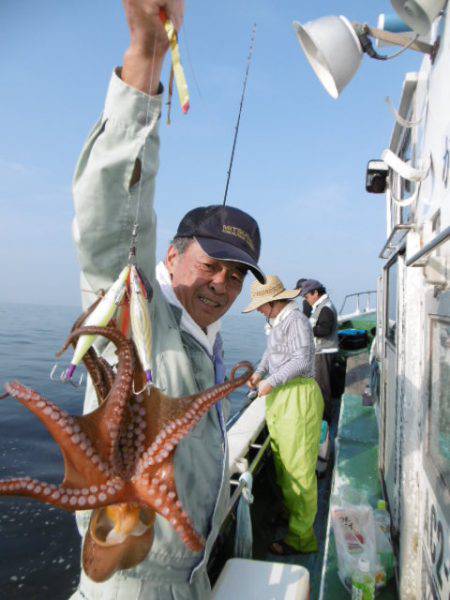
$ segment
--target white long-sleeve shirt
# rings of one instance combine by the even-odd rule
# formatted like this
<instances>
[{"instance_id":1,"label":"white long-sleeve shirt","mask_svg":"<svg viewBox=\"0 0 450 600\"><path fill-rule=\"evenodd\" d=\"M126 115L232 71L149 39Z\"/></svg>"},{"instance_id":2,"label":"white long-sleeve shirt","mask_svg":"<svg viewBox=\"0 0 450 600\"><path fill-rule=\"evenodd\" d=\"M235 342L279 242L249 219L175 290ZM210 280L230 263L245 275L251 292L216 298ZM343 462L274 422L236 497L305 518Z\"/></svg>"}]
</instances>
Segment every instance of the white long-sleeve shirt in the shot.
<instances>
[{"instance_id":1,"label":"white long-sleeve shirt","mask_svg":"<svg viewBox=\"0 0 450 600\"><path fill-rule=\"evenodd\" d=\"M261 375L270 374L266 381L273 387L280 386L297 377L314 377L314 358L315 352L313 331L309 322L296 302L292 300L271 323L266 350L256 371Z\"/></svg>"}]
</instances>

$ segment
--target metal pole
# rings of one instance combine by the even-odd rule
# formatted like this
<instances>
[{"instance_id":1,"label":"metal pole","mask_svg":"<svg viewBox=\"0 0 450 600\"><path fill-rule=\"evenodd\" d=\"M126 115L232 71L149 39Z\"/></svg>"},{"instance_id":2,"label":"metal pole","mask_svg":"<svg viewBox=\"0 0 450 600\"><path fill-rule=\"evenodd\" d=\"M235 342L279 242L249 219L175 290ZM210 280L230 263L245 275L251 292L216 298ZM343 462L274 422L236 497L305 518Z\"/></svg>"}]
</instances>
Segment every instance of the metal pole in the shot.
<instances>
[{"instance_id":1,"label":"metal pole","mask_svg":"<svg viewBox=\"0 0 450 600\"><path fill-rule=\"evenodd\" d=\"M403 47L407 47L412 50L423 53L429 54L433 54L435 50L435 46L418 40L413 41L408 37L404 35L398 34L368 26L367 28L369 35L377 39Z\"/></svg>"}]
</instances>

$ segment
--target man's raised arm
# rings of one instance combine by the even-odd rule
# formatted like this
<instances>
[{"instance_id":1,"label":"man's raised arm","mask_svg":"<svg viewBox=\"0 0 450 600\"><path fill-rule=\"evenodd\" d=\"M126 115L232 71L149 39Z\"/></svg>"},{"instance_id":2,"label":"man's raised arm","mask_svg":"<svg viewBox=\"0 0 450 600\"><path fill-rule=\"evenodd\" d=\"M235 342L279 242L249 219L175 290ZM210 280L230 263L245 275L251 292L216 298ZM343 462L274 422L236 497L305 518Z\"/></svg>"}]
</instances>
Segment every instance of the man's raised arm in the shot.
<instances>
[{"instance_id":1,"label":"man's raised arm","mask_svg":"<svg viewBox=\"0 0 450 600\"><path fill-rule=\"evenodd\" d=\"M126 264L137 206L140 201L137 253L138 263L150 280L154 278L156 219L153 208L154 187L158 164L159 148L158 123L161 110L160 77L165 54L168 48L167 36L158 13L162 7L178 28L182 24L183 0L124 0L124 8L130 32L130 47L125 51L123 68L115 71L111 79L102 115L88 138L81 155L75 172L73 190L75 207L74 236L77 246L82 273L82 288L96 291L108 288ZM93 302L94 297L90 294L83 299L86 306Z\"/></svg>"}]
</instances>

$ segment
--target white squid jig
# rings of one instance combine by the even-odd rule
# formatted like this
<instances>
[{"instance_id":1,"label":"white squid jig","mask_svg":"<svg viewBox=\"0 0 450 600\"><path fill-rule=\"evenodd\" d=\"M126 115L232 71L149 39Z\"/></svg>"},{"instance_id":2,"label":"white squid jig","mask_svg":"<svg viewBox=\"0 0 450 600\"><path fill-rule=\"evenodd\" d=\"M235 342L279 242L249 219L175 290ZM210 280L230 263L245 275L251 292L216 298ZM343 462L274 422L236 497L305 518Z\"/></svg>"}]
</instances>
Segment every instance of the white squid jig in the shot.
<instances>
[{"instance_id":1,"label":"white squid jig","mask_svg":"<svg viewBox=\"0 0 450 600\"><path fill-rule=\"evenodd\" d=\"M151 323L147 306L148 302L146 286L144 284L140 276L137 268L133 265L130 274L130 316L132 336L135 343L139 358L145 372L147 384L152 381L151 368L152 334Z\"/></svg>"},{"instance_id":2,"label":"white squid jig","mask_svg":"<svg viewBox=\"0 0 450 600\"><path fill-rule=\"evenodd\" d=\"M89 316L83 324L83 326L99 326L104 327L109 323L113 316L124 295L126 288L126 284L130 271L130 265L127 265L121 272L118 278L113 284L95 309ZM77 342L72 360L64 376L65 380L70 380L76 368L97 337L96 335L81 335Z\"/></svg>"}]
</instances>

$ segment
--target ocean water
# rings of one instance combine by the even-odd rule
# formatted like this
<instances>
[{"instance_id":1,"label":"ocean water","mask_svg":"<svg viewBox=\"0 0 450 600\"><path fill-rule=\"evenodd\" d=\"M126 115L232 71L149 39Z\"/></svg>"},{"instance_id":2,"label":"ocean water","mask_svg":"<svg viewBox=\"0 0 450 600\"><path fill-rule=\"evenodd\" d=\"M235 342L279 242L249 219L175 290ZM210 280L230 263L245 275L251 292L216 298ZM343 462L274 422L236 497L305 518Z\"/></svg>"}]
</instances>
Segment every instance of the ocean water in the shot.
<instances>
[{"instance_id":1,"label":"ocean water","mask_svg":"<svg viewBox=\"0 0 450 600\"><path fill-rule=\"evenodd\" d=\"M0 598L36 600L46 598L56 600L68 598L78 581L79 569L80 541L72 514L25 498L0 497ZM0 304L0 391L5 382L16 379L34 389L72 414L82 414L83 388L78 389L50 381L49 374L55 362L55 352L60 349L79 313L77 308ZM60 483L63 475L63 462L57 446L38 419L13 398L8 397L0 402L0 478L18 477L26 475L54 483ZM227 315L223 321L223 337L227 370L241 360L249 360L256 365L265 347L262 316L253 315ZM246 403L246 389L242 388L231 397L232 412L239 411Z\"/></svg>"}]
</instances>

